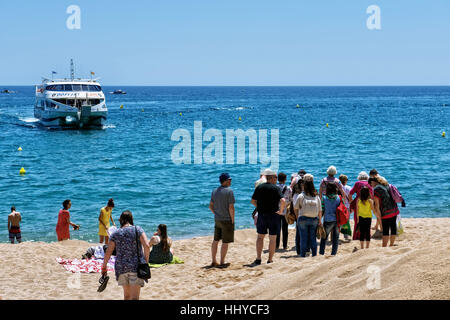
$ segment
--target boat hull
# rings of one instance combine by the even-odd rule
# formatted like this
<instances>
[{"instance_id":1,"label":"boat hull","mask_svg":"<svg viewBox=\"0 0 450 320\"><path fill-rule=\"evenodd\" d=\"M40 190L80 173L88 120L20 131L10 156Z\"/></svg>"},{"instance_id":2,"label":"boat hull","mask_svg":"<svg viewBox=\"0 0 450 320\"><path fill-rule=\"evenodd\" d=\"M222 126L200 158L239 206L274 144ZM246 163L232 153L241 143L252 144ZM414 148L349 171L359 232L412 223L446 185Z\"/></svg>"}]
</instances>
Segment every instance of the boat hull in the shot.
<instances>
[{"instance_id":1,"label":"boat hull","mask_svg":"<svg viewBox=\"0 0 450 320\"><path fill-rule=\"evenodd\" d=\"M95 112L90 112L90 114L86 116L81 117L80 112L71 112L43 111L35 110L35 118L38 119L40 124L46 127L57 128L72 128L76 129L85 128L99 128L103 127L107 119L107 111Z\"/></svg>"}]
</instances>

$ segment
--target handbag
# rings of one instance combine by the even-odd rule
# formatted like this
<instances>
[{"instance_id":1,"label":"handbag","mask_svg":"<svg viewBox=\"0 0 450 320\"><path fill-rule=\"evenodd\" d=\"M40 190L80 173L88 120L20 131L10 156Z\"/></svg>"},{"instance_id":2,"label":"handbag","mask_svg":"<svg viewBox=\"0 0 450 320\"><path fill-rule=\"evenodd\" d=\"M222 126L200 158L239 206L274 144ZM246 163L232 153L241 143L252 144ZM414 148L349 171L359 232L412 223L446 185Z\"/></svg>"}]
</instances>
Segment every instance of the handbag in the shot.
<instances>
[{"instance_id":1,"label":"handbag","mask_svg":"<svg viewBox=\"0 0 450 320\"><path fill-rule=\"evenodd\" d=\"M137 277L144 280L147 282L149 281L147 280L151 278L151 272L148 263L144 263L144 264L140 262L140 254L138 238L137 227L135 226L136 241L137 249L138 264L137 273Z\"/></svg>"},{"instance_id":2,"label":"handbag","mask_svg":"<svg viewBox=\"0 0 450 320\"><path fill-rule=\"evenodd\" d=\"M325 239L326 237L326 232L323 226L324 225L318 225L316 232L316 237L318 240Z\"/></svg>"}]
</instances>

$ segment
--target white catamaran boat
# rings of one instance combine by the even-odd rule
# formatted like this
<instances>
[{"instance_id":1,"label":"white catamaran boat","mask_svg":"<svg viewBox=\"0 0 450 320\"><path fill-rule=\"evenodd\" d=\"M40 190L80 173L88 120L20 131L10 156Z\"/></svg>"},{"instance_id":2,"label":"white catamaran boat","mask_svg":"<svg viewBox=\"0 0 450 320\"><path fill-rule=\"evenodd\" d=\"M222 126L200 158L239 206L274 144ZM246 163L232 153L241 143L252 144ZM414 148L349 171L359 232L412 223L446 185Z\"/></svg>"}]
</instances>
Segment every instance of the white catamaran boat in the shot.
<instances>
[{"instance_id":1,"label":"white catamaran boat","mask_svg":"<svg viewBox=\"0 0 450 320\"><path fill-rule=\"evenodd\" d=\"M75 128L102 127L107 118L107 108L105 102L105 96L100 85L96 79L75 79L74 72L73 62L71 59L71 79L43 79L42 84L36 86L36 98L34 110L34 115L42 125L49 127L62 128L66 127Z\"/></svg>"}]
</instances>

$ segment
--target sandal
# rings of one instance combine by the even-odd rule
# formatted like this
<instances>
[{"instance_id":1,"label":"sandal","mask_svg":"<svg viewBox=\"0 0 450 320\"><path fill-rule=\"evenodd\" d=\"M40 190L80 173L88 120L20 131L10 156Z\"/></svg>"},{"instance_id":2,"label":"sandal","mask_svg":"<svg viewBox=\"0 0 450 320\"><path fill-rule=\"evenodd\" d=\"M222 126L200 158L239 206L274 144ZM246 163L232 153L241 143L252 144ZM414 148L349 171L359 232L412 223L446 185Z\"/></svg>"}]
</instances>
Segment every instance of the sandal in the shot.
<instances>
[{"instance_id":1,"label":"sandal","mask_svg":"<svg viewBox=\"0 0 450 320\"><path fill-rule=\"evenodd\" d=\"M109 280L109 276L106 275L102 275L102 276L99 280L100 285L97 291L97 292L101 292L105 290L106 287Z\"/></svg>"}]
</instances>

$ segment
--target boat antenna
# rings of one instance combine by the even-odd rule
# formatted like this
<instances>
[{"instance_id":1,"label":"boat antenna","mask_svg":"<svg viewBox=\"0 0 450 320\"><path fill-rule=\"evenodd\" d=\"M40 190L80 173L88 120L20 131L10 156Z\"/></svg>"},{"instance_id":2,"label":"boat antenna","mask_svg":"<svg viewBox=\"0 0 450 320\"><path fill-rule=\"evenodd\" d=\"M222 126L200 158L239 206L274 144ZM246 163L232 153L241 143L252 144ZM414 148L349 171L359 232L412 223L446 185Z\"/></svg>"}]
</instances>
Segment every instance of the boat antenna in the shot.
<instances>
[{"instance_id":1,"label":"boat antenna","mask_svg":"<svg viewBox=\"0 0 450 320\"><path fill-rule=\"evenodd\" d=\"M74 68L73 59L71 59L71 79L73 82L74 78Z\"/></svg>"}]
</instances>

